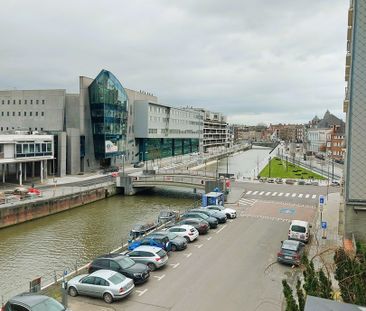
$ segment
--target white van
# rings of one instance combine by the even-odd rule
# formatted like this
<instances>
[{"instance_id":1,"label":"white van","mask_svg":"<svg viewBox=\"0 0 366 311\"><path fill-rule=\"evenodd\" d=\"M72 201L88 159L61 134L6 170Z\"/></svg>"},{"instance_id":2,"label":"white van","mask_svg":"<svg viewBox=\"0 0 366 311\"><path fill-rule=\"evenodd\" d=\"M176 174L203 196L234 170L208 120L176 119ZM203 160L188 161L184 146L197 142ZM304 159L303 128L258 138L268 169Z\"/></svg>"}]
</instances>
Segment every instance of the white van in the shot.
<instances>
[{"instance_id":1,"label":"white van","mask_svg":"<svg viewBox=\"0 0 366 311\"><path fill-rule=\"evenodd\" d=\"M310 235L310 229L311 227L307 221L295 220L294 219L291 223L288 234L288 239L298 240L306 243L309 241Z\"/></svg>"}]
</instances>

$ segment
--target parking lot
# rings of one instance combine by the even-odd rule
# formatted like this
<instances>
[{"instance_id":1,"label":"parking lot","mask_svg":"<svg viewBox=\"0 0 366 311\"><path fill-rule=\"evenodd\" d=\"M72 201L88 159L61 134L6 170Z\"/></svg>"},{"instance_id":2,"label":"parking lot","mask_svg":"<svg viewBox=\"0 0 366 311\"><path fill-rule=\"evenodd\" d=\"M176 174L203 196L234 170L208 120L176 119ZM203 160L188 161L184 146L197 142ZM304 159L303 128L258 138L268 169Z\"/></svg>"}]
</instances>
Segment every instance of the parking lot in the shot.
<instances>
[{"instance_id":1,"label":"parking lot","mask_svg":"<svg viewBox=\"0 0 366 311\"><path fill-rule=\"evenodd\" d=\"M80 296L73 298L69 296L69 305L73 311L90 310L218 310L281 310L282 296L281 280L292 271L290 267L280 265L276 263L276 255L280 245L280 241L287 238L288 223L266 219L239 216L237 219L231 220L208 233L189 245L185 251L170 253L168 264L160 270L151 272L150 279L144 284L136 286L135 290L129 297L108 305L101 300Z\"/></svg>"}]
</instances>

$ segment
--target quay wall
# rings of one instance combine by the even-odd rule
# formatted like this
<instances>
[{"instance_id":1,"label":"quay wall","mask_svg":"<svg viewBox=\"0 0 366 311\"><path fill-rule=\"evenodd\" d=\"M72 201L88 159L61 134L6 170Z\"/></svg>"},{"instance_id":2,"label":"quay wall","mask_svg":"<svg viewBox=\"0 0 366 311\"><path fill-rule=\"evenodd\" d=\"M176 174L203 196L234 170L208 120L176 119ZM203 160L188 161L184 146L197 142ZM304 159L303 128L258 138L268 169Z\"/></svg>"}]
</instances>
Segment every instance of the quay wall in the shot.
<instances>
[{"instance_id":1,"label":"quay wall","mask_svg":"<svg viewBox=\"0 0 366 311\"><path fill-rule=\"evenodd\" d=\"M97 201L116 194L117 192L116 186L112 184L107 186L99 187L92 189L86 189L76 193L46 198L40 198L26 202L21 202L0 208L0 229L29 221L35 219L47 216L64 211L90 203Z\"/></svg>"}]
</instances>

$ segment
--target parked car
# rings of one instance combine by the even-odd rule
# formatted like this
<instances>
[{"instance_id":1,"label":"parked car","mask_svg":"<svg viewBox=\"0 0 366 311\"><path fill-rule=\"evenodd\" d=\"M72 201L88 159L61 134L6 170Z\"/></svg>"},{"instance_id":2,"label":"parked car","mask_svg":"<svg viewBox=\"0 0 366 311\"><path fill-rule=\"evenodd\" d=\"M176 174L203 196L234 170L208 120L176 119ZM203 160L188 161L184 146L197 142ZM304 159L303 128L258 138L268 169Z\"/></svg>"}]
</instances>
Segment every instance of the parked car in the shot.
<instances>
[{"instance_id":1,"label":"parked car","mask_svg":"<svg viewBox=\"0 0 366 311\"><path fill-rule=\"evenodd\" d=\"M312 181L312 183L311 184L315 186L319 186L319 182L317 181Z\"/></svg>"},{"instance_id":2,"label":"parked car","mask_svg":"<svg viewBox=\"0 0 366 311\"><path fill-rule=\"evenodd\" d=\"M179 213L178 211L170 210L161 210L158 217L158 223L165 223L171 221L178 221L179 219Z\"/></svg>"},{"instance_id":3,"label":"parked car","mask_svg":"<svg viewBox=\"0 0 366 311\"><path fill-rule=\"evenodd\" d=\"M307 180L305 183L305 185L312 185L312 181L311 180Z\"/></svg>"},{"instance_id":4,"label":"parked car","mask_svg":"<svg viewBox=\"0 0 366 311\"><path fill-rule=\"evenodd\" d=\"M119 254L107 254L101 256L97 258L89 265L88 269L88 273L94 272L98 270L105 269L112 270L120 273L129 278L133 279L134 283L137 284L143 283L149 279L150 273L150 269L146 265L139 263L135 263L132 259L127 256Z\"/></svg>"},{"instance_id":5,"label":"parked car","mask_svg":"<svg viewBox=\"0 0 366 311\"><path fill-rule=\"evenodd\" d=\"M121 299L129 295L133 291L134 287L134 283L132 279L128 278L120 273L110 270L106 270L102 269L94 272L90 274L85 274L79 275L73 278L67 282L67 288L69 295L74 297L78 295L84 295L93 297L102 298L107 303L111 303L115 300Z\"/></svg>"},{"instance_id":6,"label":"parked car","mask_svg":"<svg viewBox=\"0 0 366 311\"><path fill-rule=\"evenodd\" d=\"M162 248L151 246L140 246L129 252L126 255L132 259L136 262L146 264L149 268L152 271L162 267L163 266L168 262L168 256L166 252Z\"/></svg>"},{"instance_id":7,"label":"parked car","mask_svg":"<svg viewBox=\"0 0 366 311\"><path fill-rule=\"evenodd\" d=\"M153 239L156 239L160 237L168 237L169 240L171 244L171 249L172 251L183 250L187 248L187 242L185 238L181 237L176 234L172 232L164 231L159 231L155 232L148 236L155 238Z\"/></svg>"},{"instance_id":8,"label":"parked car","mask_svg":"<svg viewBox=\"0 0 366 311\"><path fill-rule=\"evenodd\" d=\"M274 178L270 178L266 181L269 183L274 183L275 181L275 179Z\"/></svg>"},{"instance_id":9,"label":"parked car","mask_svg":"<svg viewBox=\"0 0 366 311\"><path fill-rule=\"evenodd\" d=\"M305 185L305 181L303 180L299 180L298 183L298 185Z\"/></svg>"},{"instance_id":10,"label":"parked car","mask_svg":"<svg viewBox=\"0 0 366 311\"><path fill-rule=\"evenodd\" d=\"M200 234L206 234L209 230L209 223L206 221L202 219L194 218L190 218L192 219L184 219L177 223L177 225L190 225L194 227L199 233Z\"/></svg>"},{"instance_id":11,"label":"parked car","mask_svg":"<svg viewBox=\"0 0 366 311\"><path fill-rule=\"evenodd\" d=\"M217 219L218 223L226 223L227 219L227 217L225 213L221 211L213 210L202 208L198 208L196 209L192 209L188 211L191 212L203 213L207 216L212 217Z\"/></svg>"},{"instance_id":12,"label":"parked car","mask_svg":"<svg viewBox=\"0 0 366 311\"><path fill-rule=\"evenodd\" d=\"M294 265L299 265L301 262L301 258L304 253L305 248L305 244L299 241L290 240L286 240L281 242L281 248L279 252L277 254L277 261L281 263L284 263Z\"/></svg>"},{"instance_id":13,"label":"parked car","mask_svg":"<svg viewBox=\"0 0 366 311\"><path fill-rule=\"evenodd\" d=\"M224 212L226 214L227 218L233 219L237 217L237 213L235 209L230 208L226 208L220 205L211 205L204 207L211 210L215 210Z\"/></svg>"},{"instance_id":14,"label":"parked car","mask_svg":"<svg viewBox=\"0 0 366 311\"><path fill-rule=\"evenodd\" d=\"M211 228L217 228L218 223L217 219L209 216L207 216L201 213L189 212L185 212L181 217L181 219L194 218L202 219L208 222L211 230Z\"/></svg>"},{"instance_id":15,"label":"parked car","mask_svg":"<svg viewBox=\"0 0 366 311\"><path fill-rule=\"evenodd\" d=\"M133 250L137 247L141 246L142 245L152 246L159 247L163 249L168 252L171 251L171 242L170 242L168 237L166 236L151 236L149 235L139 240L137 240L133 242L128 246L128 250Z\"/></svg>"},{"instance_id":16,"label":"parked car","mask_svg":"<svg viewBox=\"0 0 366 311\"><path fill-rule=\"evenodd\" d=\"M331 186L336 187L340 186L340 182L336 181L333 181L331 184Z\"/></svg>"},{"instance_id":17,"label":"parked car","mask_svg":"<svg viewBox=\"0 0 366 311\"><path fill-rule=\"evenodd\" d=\"M295 184L296 181L292 179L286 179L285 183L288 184Z\"/></svg>"},{"instance_id":18,"label":"parked car","mask_svg":"<svg viewBox=\"0 0 366 311\"><path fill-rule=\"evenodd\" d=\"M175 225L175 226L168 228L167 231L170 232L174 233L186 239L187 242L193 242L198 237L199 233L197 229L193 226L189 225Z\"/></svg>"},{"instance_id":19,"label":"parked car","mask_svg":"<svg viewBox=\"0 0 366 311\"><path fill-rule=\"evenodd\" d=\"M71 311L56 300L48 296L30 293L24 293L13 297L0 309L2 311L47 311L51 310L54 311Z\"/></svg>"},{"instance_id":20,"label":"parked car","mask_svg":"<svg viewBox=\"0 0 366 311\"><path fill-rule=\"evenodd\" d=\"M117 166L111 166L103 169L103 174L111 173L113 172L117 172L119 171L119 167Z\"/></svg>"},{"instance_id":21,"label":"parked car","mask_svg":"<svg viewBox=\"0 0 366 311\"><path fill-rule=\"evenodd\" d=\"M296 220L292 220L289 229L288 235L288 239L292 239L301 241L306 243L309 241L310 237L310 224L306 221Z\"/></svg>"},{"instance_id":22,"label":"parked car","mask_svg":"<svg viewBox=\"0 0 366 311\"><path fill-rule=\"evenodd\" d=\"M275 182L278 184L283 184L283 182L282 178L276 178Z\"/></svg>"},{"instance_id":23,"label":"parked car","mask_svg":"<svg viewBox=\"0 0 366 311\"><path fill-rule=\"evenodd\" d=\"M144 162L137 162L133 164L133 167L136 168L140 168L144 166Z\"/></svg>"}]
</instances>

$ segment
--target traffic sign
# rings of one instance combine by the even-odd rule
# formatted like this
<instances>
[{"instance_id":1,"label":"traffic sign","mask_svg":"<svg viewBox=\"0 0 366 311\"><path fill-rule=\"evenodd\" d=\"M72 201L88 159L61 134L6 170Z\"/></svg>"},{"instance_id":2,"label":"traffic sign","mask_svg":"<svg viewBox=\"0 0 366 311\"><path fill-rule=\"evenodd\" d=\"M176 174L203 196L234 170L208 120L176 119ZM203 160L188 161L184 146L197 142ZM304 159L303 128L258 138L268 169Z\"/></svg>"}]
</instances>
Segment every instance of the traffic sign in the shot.
<instances>
[{"instance_id":1,"label":"traffic sign","mask_svg":"<svg viewBox=\"0 0 366 311\"><path fill-rule=\"evenodd\" d=\"M325 196L323 195L319 195L319 205L321 206L325 204Z\"/></svg>"},{"instance_id":2,"label":"traffic sign","mask_svg":"<svg viewBox=\"0 0 366 311\"><path fill-rule=\"evenodd\" d=\"M326 229L327 227L327 222L326 221L322 221L321 224L322 229Z\"/></svg>"}]
</instances>

